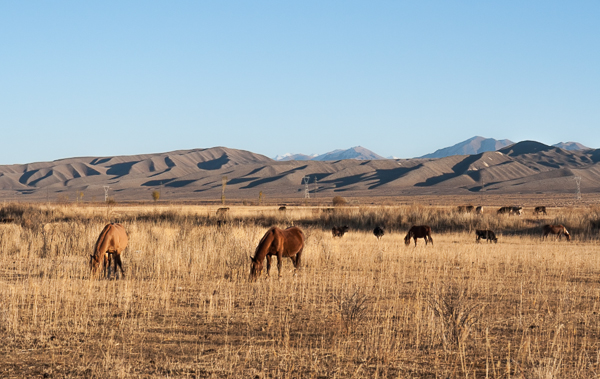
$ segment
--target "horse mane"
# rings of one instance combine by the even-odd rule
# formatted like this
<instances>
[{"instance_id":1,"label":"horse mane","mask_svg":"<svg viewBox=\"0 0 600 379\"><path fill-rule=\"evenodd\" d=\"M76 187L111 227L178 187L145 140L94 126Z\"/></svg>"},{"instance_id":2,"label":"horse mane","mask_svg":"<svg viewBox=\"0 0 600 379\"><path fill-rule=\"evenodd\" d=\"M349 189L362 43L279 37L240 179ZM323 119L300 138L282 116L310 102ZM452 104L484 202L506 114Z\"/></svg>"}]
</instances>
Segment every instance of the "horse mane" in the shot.
<instances>
[{"instance_id":1,"label":"horse mane","mask_svg":"<svg viewBox=\"0 0 600 379\"><path fill-rule=\"evenodd\" d=\"M274 230L277 228L274 226L269 229L261 239L255 251L255 253L253 259L257 259L260 250L264 249L265 244L269 248L274 238ZM270 240L267 244L267 239L271 239Z\"/></svg>"},{"instance_id":2,"label":"horse mane","mask_svg":"<svg viewBox=\"0 0 600 379\"><path fill-rule=\"evenodd\" d=\"M106 239L106 235L113 224L112 223L106 225L100 234L100 235L95 245L94 250L94 256L98 255L100 251L101 245L105 243Z\"/></svg>"}]
</instances>

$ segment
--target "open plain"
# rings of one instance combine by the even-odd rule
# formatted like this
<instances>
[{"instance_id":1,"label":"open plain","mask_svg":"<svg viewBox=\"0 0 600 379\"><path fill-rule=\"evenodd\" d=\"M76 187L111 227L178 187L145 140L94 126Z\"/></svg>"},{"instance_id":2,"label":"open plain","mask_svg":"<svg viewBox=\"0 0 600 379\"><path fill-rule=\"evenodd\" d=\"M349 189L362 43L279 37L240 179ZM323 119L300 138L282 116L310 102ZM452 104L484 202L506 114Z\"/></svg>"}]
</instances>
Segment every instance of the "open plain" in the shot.
<instances>
[{"instance_id":1,"label":"open plain","mask_svg":"<svg viewBox=\"0 0 600 379\"><path fill-rule=\"evenodd\" d=\"M284 212L273 206L231 206L227 214L216 217L217 206L171 205L99 206L4 203L0 216L15 220L0 226L0 326L3 342L0 347L0 377L42 377L311 378L510 378L596 378L600 370L600 221L600 207L552 207L546 216L533 215L528 207L522 216L496 215L491 206L482 216L457 212L455 206L414 204L328 208L289 205ZM300 270L293 272L290 259L283 261L283 276L278 280L276 267L254 283L249 282L250 257L268 226L300 226L307 237ZM122 222L129 234L129 245L122 256L126 277L90 280L89 258L100 230L110 221ZM404 245L404 236L410 225L427 224L432 227L434 245ZM564 224L573 236L572 241L541 238L541 224ZM476 243L474 229L495 229L499 243ZM348 225L350 231L341 238L332 237L331 226ZM378 241L371 232L376 225L385 227L385 235ZM228 221L217 228L217 219Z\"/></svg>"}]
</instances>

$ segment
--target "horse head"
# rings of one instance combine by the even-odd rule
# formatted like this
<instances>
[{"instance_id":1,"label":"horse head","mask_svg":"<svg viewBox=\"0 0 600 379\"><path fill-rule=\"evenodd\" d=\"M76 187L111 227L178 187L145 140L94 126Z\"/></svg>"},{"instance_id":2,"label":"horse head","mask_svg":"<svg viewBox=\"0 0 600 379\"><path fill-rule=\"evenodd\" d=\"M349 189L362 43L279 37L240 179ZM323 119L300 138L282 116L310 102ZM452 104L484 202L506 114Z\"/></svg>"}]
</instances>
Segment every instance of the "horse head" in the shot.
<instances>
[{"instance_id":1,"label":"horse head","mask_svg":"<svg viewBox=\"0 0 600 379\"><path fill-rule=\"evenodd\" d=\"M98 260L95 255L90 255L90 263L89 263L92 274L95 274L98 268L100 261L99 257Z\"/></svg>"},{"instance_id":2,"label":"horse head","mask_svg":"<svg viewBox=\"0 0 600 379\"><path fill-rule=\"evenodd\" d=\"M570 233L568 232L566 228L563 228L563 231L565 236L568 242L569 240L570 242L571 238Z\"/></svg>"},{"instance_id":3,"label":"horse head","mask_svg":"<svg viewBox=\"0 0 600 379\"><path fill-rule=\"evenodd\" d=\"M263 267L263 262L253 257L250 257L251 261L251 268L249 278L250 281L254 281L261 275Z\"/></svg>"},{"instance_id":4,"label":"horse head","mask_svg":"<svg viewBox=\"0 0 600 379\"><path fill-rule=\"evenodd\" d=\"M409 232L405 237L404 239L405 245L409 245L410 243L410 241L411 237Z\"/></svg>"}]
</instances>

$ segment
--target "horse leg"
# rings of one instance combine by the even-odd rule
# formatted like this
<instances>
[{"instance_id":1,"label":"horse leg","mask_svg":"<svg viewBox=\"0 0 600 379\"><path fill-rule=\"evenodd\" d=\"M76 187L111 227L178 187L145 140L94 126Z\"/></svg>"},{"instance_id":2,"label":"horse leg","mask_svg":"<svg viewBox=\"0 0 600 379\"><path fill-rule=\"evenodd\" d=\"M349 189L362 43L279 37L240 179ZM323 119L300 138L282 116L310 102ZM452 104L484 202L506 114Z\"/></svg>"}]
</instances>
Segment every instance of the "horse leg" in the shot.
<instances>
[{"instance_id":1,"label":"horse leg","mask_svg":"<svg viewBox=\"0 0 600 379\"><path fill-rule=\"evenodd\" d=\"M122 262L119 254L117 254L116 256L115 254L115 258L114 271L116 276L117 268L117 264L120 269L121 273L121 275L124 279L125 276L124 271L122 266Z\"/></svg>"},{"instance_id":2,"label":"horse leg","mask_svg":"<svg viewBox=\"0 0 600 379\"><path fill-rule=\"evenodd\" d=\"M107 269L108 271L108 275L110 275L110 266L111 262L110 258L110 254L106 253L105 252L103 259L103 264L104 278L108 278L107 273Z\"/></svg>"},{"instance_id":3,"label":"horse leg","mask_svg":"<svg viewBox=\"0 0 600 379\"><path fill-rule=\"evenodd\" d=\"M266 256L267 264L267 277L271 276L270 275L271 261L271 256L269 255Z\"/></svg>"},{"instance_id":4,"label":"horse leg","mask_svg":"<svg viewBox=\"0 0 600 379\"><path fill-rule=\"evenodd\" d=\"M282 276L281 272L282 266L282 255L283 254L279 253L277 255L277 261L278 273L278 277L281 278Z\"/></svg>"}]
</instances>

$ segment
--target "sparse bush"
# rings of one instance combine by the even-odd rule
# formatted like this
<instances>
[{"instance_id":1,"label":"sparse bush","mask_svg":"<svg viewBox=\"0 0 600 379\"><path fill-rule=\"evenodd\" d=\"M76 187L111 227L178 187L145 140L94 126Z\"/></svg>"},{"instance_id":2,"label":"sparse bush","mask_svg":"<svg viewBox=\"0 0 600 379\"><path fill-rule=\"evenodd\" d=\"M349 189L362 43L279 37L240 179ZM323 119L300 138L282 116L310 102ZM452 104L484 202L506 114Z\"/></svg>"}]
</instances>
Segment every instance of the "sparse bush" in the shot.
<instances>
[{"instance_id":1,"label":"sparse bush","mask_svg":"<svg viewBox=\"0 0 600 379\"><path fill-rule=\"evenodd\" d=\"M340 315L346 333L353 333L356 329L356 327L366 319L369 310L368 305L371 301L371 297L358 287L350 290L342 290L340 293L332 295L337 309Z\"/></svg>"},{"instance_id":2,"label":"sparse bush","mask_svg":"<svg viewBox=\"0 0 600 379\"><path fill-rule=\"evenodd\" d=\"M152 197L155 202L157 202L160 198L160 192L156 190L155 189L152 193Z\"/></svg>"},{"instance_id":3,"label":"sparse bush","mask_svg":"<svg viewBox=\"0 0 600 379\"><path fill-rule=\"evenodd\" d=\"M442 282L439 287L432 289L426 300L428 306L435 316L437 332L442 342L444 349L448 351L464 343L471 331L472 326L478 321L479 312L481 311L482 304L468 295L466 286L462 283L455 283L449 286L445 286Z\"/></svg>"},{"instance_id":4,"label":"sparse bush","mask_svg":"<svg viewBox=\"0 0 600 379\"><path fill-rule=\"evenodd\" d=\"M337 195L339 196L335 196L332 201L333 202L333 206L344 206L348 203L346 199L341 196Z\"/></svg>"}]
</instances>

